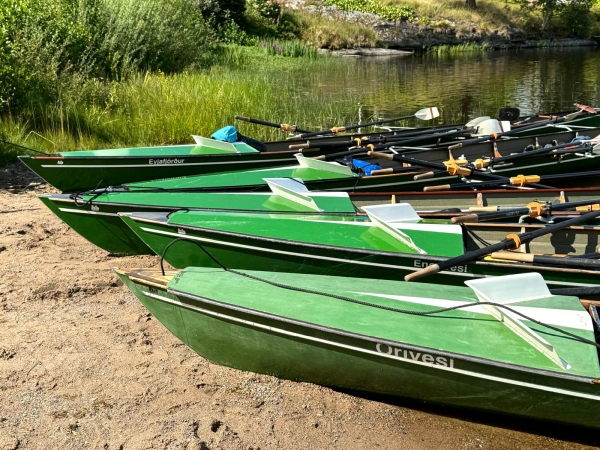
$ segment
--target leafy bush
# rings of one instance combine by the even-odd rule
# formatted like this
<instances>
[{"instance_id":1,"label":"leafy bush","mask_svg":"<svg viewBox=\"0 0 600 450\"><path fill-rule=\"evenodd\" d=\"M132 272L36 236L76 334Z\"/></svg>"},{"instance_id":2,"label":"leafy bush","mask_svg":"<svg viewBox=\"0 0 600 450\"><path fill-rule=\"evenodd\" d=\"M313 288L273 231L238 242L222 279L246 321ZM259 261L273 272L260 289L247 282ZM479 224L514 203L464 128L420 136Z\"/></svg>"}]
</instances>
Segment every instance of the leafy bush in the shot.
<instances>
[{"instance_id":1,"label":"leafy bush","mask_svg":"<svg viewBox=\"0 0 600 450\"><path fill-rule=\"evenodd\" d=\"M592 24L592 18L590 12L592 4L592 0L573 0L569 2L561 4L557 16L558 22L564 33L568 36L584 38L590 35Z\"/></svg>"},{"instance_id":2,"label":"leafy bush","mask_svg":"<svg viewBox=\"0 0 600 450\"><path fill-rule=\"evenodd\" d=\"M347 11L356 11L376 14L388 20L396 21L397 20L414 20L414 11L410 8L394 6L395 5L385 5L378 0L325 0L326 4L335 6L339 9Z\"/></svg>"},{"instance_id":3,"label":"leafy bush","mask_svg":"<svg viewBox=\"0 0 600 450\"><path fill-rule=\"evenodd\" d=\"M52 101L59 97L57 87L60 77L75 73L86 76L109 78L119 78L130 71L150 69L169 73L179 71L201 60L214 35L206 25L196 0L12 0L3 2L0 7L0 110L8 107L20 109L32 101Z\"/></svg>"},{"instance_id":4,"label":"leafy bush","mask_svg":"<svg viewBox=\"0 0 600 450\"><path fill-rule=\"evenodd\" d=\"M377 42L377 38L373 30L363 25L332 20L317 14L301 13L294 13L289 20L291 24L293 22L296 35L308 44L318 48L336 49L349 48L357 48L370 46L374 46ZM287 15L285 14L281 24L285 24Z\"/></svg>"},{"instance_id":5,"label":"leafy bush","mask_svg":"<svg viewBox=\"0 0 600 450\"><path fill-rule=\"evenodd\" d=\"M231 20L240 27L244 27L246 23L245 17L246 9L246 5L245 0L198 0L198 5L205 20L211 24L215 28L219 25Z\"/></svg>"}]
</instances>

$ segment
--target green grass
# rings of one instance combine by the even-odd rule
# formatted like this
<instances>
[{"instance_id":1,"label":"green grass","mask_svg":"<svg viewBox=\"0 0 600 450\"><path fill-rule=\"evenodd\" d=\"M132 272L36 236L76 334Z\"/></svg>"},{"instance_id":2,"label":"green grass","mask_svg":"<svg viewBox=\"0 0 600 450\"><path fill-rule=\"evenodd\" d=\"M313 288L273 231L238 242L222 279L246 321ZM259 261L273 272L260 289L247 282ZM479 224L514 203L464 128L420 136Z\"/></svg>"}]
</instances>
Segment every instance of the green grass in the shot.
<instances>
[{"instance_id":1,"label":"green grass","mask_svg":"<svg viewBox=\"0 0 600 450\"><path fill-rule=\"evenodd\" d=\"M18 117L6 116L0 120L0 135L2 139L49 153L66 150L183 143L191 142L191 134L209 135L217 129L234 123L242 133L264 140L286 139L286 135L279 130L241 122L234 122L234 115L249 116L277 123L295 123L303 127L319 129L333 123L346 123L356 121L355 117L348 114L358 102L356 98L333 99L326 89L310 96L299 80L306 80L311 71L325 64L335 66L339 62L330 58L265 56L266 49L259 47L247 49L233 48L223 50L220 55L221 62L228 62L231 66L216 66L209 70L171 75L146 73L137 75L121 82L106 83L96 80L62 85L60 95L61 101L53 104L42 103L32 104ZM0 149L0 165L13 161L23 150L4 145Z\"/></svg>"},{"instance_id":2,"label":"green grass","mask_svg":"<svg viewBox=\"0 0 600 450\"><path fill-rule=\"evenodd\" d=\"M493 50L494 49L486 44L481 45L472 43L463 43L465 44L453 45L441 45L433 47L427 49L426 53L433 55L447 55L468 54L472 54L483 53L487 51Z\"/></svg>"},{"instance_id":3,"label":"green grass","mask_svg":"<svg viewBox=\"0 0 600 450\"><path fill-rule=\"evenodd\" d=\"M339 21L326 18L319 13L313 14L306 12L298 11L293 13L294 20L297 22L298 33L301 39L310 45L319 48L335 49L368 47L375 46L377 42L377 37L372 29L359 24Z\"/></svg>"}]
</instances>

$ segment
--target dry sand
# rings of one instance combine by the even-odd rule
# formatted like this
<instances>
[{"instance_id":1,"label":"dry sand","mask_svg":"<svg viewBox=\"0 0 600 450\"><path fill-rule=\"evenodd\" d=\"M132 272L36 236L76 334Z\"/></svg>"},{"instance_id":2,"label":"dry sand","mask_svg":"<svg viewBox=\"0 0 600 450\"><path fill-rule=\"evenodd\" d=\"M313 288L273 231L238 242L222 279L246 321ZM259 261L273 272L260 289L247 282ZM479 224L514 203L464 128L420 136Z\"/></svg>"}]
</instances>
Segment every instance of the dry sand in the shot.
<instances>
[{"instance_id":1,"label":"dry sand","mask_svg":"<svg viewBox=\"0 0 600 450\"><path fill-rule=\"evenodd\" d=\"M213 365L182 344L149 314L112 272L112 267L157 267L157 257L112 257L84 240L36 200L36 194L52 191L21 166L14 165L0 170L0 450L27 449L289 449L295 448L464 449L586 449L599 443L598 433L456 410L387 398L370 398L304 383L297 383Z\"/></svg>"}]
</instances>

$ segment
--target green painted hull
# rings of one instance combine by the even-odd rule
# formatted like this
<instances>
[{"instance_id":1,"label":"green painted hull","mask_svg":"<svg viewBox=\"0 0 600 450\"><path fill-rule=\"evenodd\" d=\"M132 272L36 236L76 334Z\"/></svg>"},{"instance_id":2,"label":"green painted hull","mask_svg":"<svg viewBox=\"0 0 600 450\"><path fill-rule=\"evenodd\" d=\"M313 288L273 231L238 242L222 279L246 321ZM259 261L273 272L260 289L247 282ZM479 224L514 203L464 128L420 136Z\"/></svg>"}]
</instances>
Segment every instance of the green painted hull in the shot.
<instances>
[{"instance_id":1,"label":"green painted hull","mask_svg":"<svg viewBox=\"0 0 600 450\"><path fill-rule=\"evenodd\" d=\"M336 222L334 217L317 229L309 216L302 220L273 216L266 220L251 214L189 212L172 214L167 223L164 214L137 214L121 218L157 255L165 255L165 260L174 267L181 268L196 266L217 267L214 261L199 248L198 243L222 265L228 268L267 271L400 280L406 275L443 260L439 253L425 254L409 253L400 248L394 248L393 238L382 237L382 231L376 228ZM456 267L425 279L429 284L462 285L465 280L531 272L539 271L551 288L568 287L590 287L600 285L600 273L592 270L569 269L509 262L479 261ZM581 254L596 251L598 230L594 227L582 227L533 241L527 250L534 253L570 253ZM491 242L500 240L510 233L520 233L523 227L506 224L485 224L478 227L470 226L476 234ZM465 234L466 250L473 250L483 244ZM432 236L430 245L443 244L439 237ZM165 249L176 239L184 239L172 245L165 254ZM522 226L529 230L535 226Z\"/></svg>"},{"instance_id":2,"label":"green painted hull","mask_svg":"<svg viewBox=\"0 0 600 450\"><path fill-rule=\"evenodd\" d=\"M244 194L210 193L126 193L105 193L86 203L90 196L83 197L78 207L72 197L66 194L40 195L40 200L54 213L74 230L90 242L112 254L129 255L152 253L146 244L118 217L118 213L167 212L183 209L202 209L218 211L256 212L292 214L310 212L308 208L267 193ZM559 190L511 191L504 190L480 192L448 192L364 193L350 194L352 203L334 193L328 193L332 198L318 196L320 207L328 213L354 216L356 208L369 205L409 202L423 217L436 218L451 218L456 212L443 213L435 212L449 207L458 208L464 211L473 206L508 205L521 207L533 200L554 202L559 200L561 192L567 202L600 198L600 189L568 189L563 191ZM575 249L566 249L569 254Z\"/></svg>"},{"instance_id":3,"label":"green painted hull","mask_svg":"<svg viewBox=\"0 0 600 450\"><path fill-rule=\"evenodd\" d=\"M247 170L281 166L296 162L294 155L299 151L289 149L290 144L303 141L286 140L266 143L267 151L262 153L249 151L237 154L209 153L195 153L199 147L192 145L186 145L155 147L144 147L87 151L62 152L55 156L19 156L22 162L51 185L64 192L80 192L110 186L117 186L125 183L140 182L158 179ZM342 148L355 138L365 136L362 134L312 139L316 142L339 143ZM306 151L307 156L315 156L336 150L315 148ZM415 132L415 129L395 132L374 133L374 135L390 136ZM436 143L431 139L423 139L424 144ZM416 131L430 130L435 128L423 128Z\"/></svg>"},{"instance_id":4,"label":"green painted hull","mask_svg":"<svg viewBox=\"0 0 600 450\"><path fill-rule=\"evenodd\" d=\"M236 194L206 193L105 193L86 203L88 196L76 203L70 195L63 194L53 195L42 195L38 197L49 209L76 232L95 245L110 253L122 255L153 254L147 246L119 217L118 213L131 213L147 211L166 212L184 209L231 210L271 213L310 213L311 209L275 195L264 193L240 193ZM315 192L312 197L318 206L330 214L355 215L356 211L352 203L345 194L329 193L325 196Z\"/></svg>"},{"instance_id":5,"label":"green painted hull","mask_svg":"<svg viewBox=\"0 0 600 450\"><path fill-rule=\"evenodd\" d=\"M311 191L326 190L358 192L403 191L419 191L425 187L460 182L461 178L444 173L431 178L415 180L414 176L422 171L414 171L389 175L361 176L357 174L336 172L336 164L330 169L325 169L295 165L252 171L232 172L175 179L156 180L144 183L128 183L125 188L134 191L145 192L162 190L206 192L225 191L265 191L269 189L263 178L301 178ZM532 157L509 164L494 166L494 173L501 176L510 177L522 174L529 175L543 175L589 171L600 167L600 155L594 152L593 157L575 154L566 155L561 158L547 157ZM538 144L543 145L554 140L569 142L577 135L574 131L555 134L484 143L465 147L457 151L469 161L473 161L478 158L494 158L494 147L503 155L522 151L526 146ZM440 163L448 159L448 149L423 150L414 151L404 154L414 159ZM374 160L384 166L399 166L396 162ZM600 128L587 131L593 137L600 135ZM588 185L595 185L595 179L584 179Z\"/></svg>"},{"instance_id":6,"label":"green painted hull","mask_svg":"<svg viewBox=\"0 0 600 450\"><path fill-rule=\"evenodd\" d=\"M193 268L177 276L165 288L147 286L133 273L119 275L150 312L176 336L199 354L218 364L292 380L415 399L430 402L592 427L600 427L600 386L592 383L598 376L598 358L595 348L554 334L547 337L560 353L569 355L572 368L564 371L531 348L499 322L486 315L454 311L439 317L410 316L322 296L283 289L221 270ZM287 285L304 287L357 299L376 305L424 311L437 307L381 298L391 293L403 295L472 301L475 295L467 288L422 287L387 281L373 281L371 286L358 279L253 272L252 275ZM552 301L559 302L568 314L587 314L576 298L564 297ZM593 339L593 332L562 327L568 331ZM539 333L544 332L542 327L525 322Z\"/></svg>"}]
</instances>

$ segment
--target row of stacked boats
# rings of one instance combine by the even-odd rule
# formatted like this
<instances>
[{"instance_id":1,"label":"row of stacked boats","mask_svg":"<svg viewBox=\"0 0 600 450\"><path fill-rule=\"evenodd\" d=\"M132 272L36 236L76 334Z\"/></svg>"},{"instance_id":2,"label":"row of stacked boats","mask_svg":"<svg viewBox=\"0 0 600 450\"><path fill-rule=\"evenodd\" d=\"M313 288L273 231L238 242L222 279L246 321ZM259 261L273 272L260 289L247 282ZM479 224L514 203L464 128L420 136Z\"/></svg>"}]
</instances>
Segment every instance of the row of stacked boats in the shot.
<instances>
[{"instance_id":1,"label":"row of stacked boats","mask_svg":"<svg viewBox=\"0 0 600 450\"><path fill-rule=\"evenodd\" d=\"M41 201L84 238L113 255L154 254L161 256L159 268L116 269L119 276L145 306L178 338L204 357L219 364L283 378L588 427L600 427L600 319L596 310L600 305L600 183L600 116L597 109L578 106L576 111L508 120L477 118L466 124L387 129L369 133L343 134L339 132L364 128L365 124L311 132L255 148L251 139L228 142L195 136L193 145L64 152L55 155L21 156L23 162L63 193L39 196ZM438 116L437 108L427 108L410 116L429 121ZM269 124L293 131L290 125Z\"/></svg>"}]
</instances>

